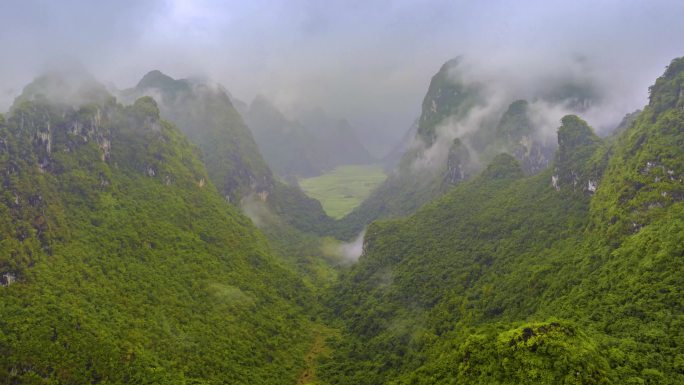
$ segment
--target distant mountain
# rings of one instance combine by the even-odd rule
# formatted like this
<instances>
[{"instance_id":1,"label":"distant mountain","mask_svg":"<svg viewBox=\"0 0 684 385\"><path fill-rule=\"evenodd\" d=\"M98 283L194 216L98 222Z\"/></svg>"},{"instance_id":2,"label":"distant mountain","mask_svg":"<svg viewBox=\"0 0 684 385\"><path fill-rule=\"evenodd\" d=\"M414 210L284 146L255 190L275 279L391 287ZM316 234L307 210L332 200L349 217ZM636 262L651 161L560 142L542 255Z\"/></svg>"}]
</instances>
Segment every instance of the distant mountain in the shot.
<instances>
[{"instance_id":1,"label":"distant mountain","mask_svg":"<svg viewBox=\"0 0 684 385\"><path fill-rule=\"evenodd\" d=\"M48 75L28 85L5 118L0 114L0 263L0 378L9 383L201 383L272 384L295 383L311 340L308 311L313 297L301 278L272 255L264 237L251 221L228 203L213 184L197 150L173 124L160 118L160 109L151 97L141 97L129 105L118 104L98 83ZM201 89L200 94L217 101L216 109L226 107L219 92ZM183 83L169 83L183 94ZM51 92L67 85L62 94ZM239 184L228 191L242 192ZM233 117L228 110L222 117Z\"/></svg>"},{"instance_id":2,"label":"distant mountain","mask_svg":"<svg viewBox=\"0 0 684 385\"><path fill-rule=\"evenodd\" d=\"M263 97L258 97L253 100L244 116L265 158L276 174L286 177L291 176L309 176L318 175L331 167L332 163L328 160L324 150L319 144L315 136L299 123L287 119L276 107Z\"/></svg>"},{"instance_id":3,"label":"distant mountain","mask_svg":"<svg viewBox=\"0 0 684 385\"><path fill-rule=\"evenodd\" d=\"M427 202L443 194L451 185L449 166L458 168L456 149L450 150L454 140L438 140L438 127L447 119L462 119L480 99L480 89L476 86L467 86L454 76L460 62L457 58L445 63L432 78L422 105L422 111L415 128L410 129L407 135L416 134L411 140L403 141L405 149L396 167L384 183L375 190L362 204L341 220L338 226L338 237L351 238L375 219L400 216L410 214ZM460 165L463 170L462 177L472 174L471 163ZM456 145L461 152L469 151L460 140ZM460 158L470 160L470 154ZM446 161L450 153L452 158L451 162Z\"/></svg>"},{"instance_id":4,"label":"distant mountain","mask_svg":"<svg viewBox=\"0 0 684 385\"><path fill-rule=\"evenodd\" d=\"M556 143L540 138L534 124L531 120L529 114L529 103L525 100L518 100L511 103L508 108L503 114L496 128L495 139L491 146L495 148L489 151L506 151L515 157L520 163L524 171L529 174L536 174L547 168L553 158L553 155L556 149Z\"/></svg>"},{"instance_id":5,"label":"distant mountain","mask_svg":"<svg viewBox=\"0 0 684 385\"><path fill-rule=\"evenodd\" d=\"M389 172L393 171L398 165L403 155L409 150L415 139L417 133L418 123L416 120L410 127L395 146L382 158L382 163L386 171Z\"/></svg>"},{"instance_id":6,"label":"distant mountain","mask_svg":"<svg viewBox=\"0 0 684 385\"><path fill-rule=\"evenodd\" d=\"M585 111L599 100L598 92L588 84L563 81L553 82L531 97L533 101L512 99L508 104L498 105L487 97L491 92L488 87L497 88L491 84L485 85L467 77L468 72L463 70L463 59L457 58L445 62L432 78L422 104L421 115L396 148L385 158L385 164L393 170L386 182L371 194L368 199L338 224L339 236L349 238L375 219L402 216L412 213L422 205L443 194L456 184L463 182L479 172L501 152L506 152L518 160L526 174L537 174L550 166L558 144L543 130L548 129L534 117L543 113L550 107L571 112Z\"/></svg>"},{"instance_id":7,"label":"distant mountain","mask_svg":"<svg viewBox=\"0 0 684 385\"><path fill-rule=\"evenodd\" d=\"M250 105L244 116L265 158L273 170L282 177L303 177L319 175L340 165L373 163L374 159L361 143L355 133L346 120L338 120L330 118L322 111L318 110L302 115L298 121L285 117L270 101L258 95Z\"/></svg>"},{"instance_id":8,"label":"distant mountain","mask_svg":"<svg viewBox=\"0 0 684 385\"><path fill-rule=\"evenodd\" d=\"M530 176L523 171L521 161L508 154L497 154L484 169L408 217L374 222L367 229L360 261L330 290L328 304L346 326L334 355L322 365L322 380L337 384L571 384L684 383L682 367L684 337L682 300L684 283L684 58L674 60L650 90L650 104L615 138L601 140L586 122L573 114L563 117L557 132L557 149L546 169ZM526 133L527 123L519 113L526 105L519 101L509 109L504 131L513 144Z\"/></svg>"},{"instance_id":9,"label":"distant mountain","mask_svg":"<svg viewBox=\"0 0 684 385\"><path fill-rule=\"evenodd\" d=\"M309 257L316 242L309 233L328 233L333 221L325 213L319 202L306 196L298 187L288 185L276 178L263 158L251 132L234 106L227 91L221 86L210 85L196 80L182 79L176 80L158 71L151 71L143 77L135 88L123 92L123 96L129 100L146 94L158 100L162 117L175 123L201 151L201 158L206 166L209 178L217 187L224 198L241 209L265 232L279 255L298 267L305 264L298 258ZM304 251L301 245L293 249L295 243L314 244ZM246 107L237 100L236 105L240 108ZM265 114L261 118L269 119L271 115ZM283 144L290 137L282 137ZM254 137L261 132L257 128Z\"/></svg>"},{"instance_id":10,"label":"distant mountain","mask_svg":"<svg viewBox=\"0 0 684 385\"><path fill-rule=\"evenodd\" d=\"M274 186L273 175L262 157L249 129L231 102L226 90L219 86L213 86L202 82L185 79L176 80L158 71L151 71L142 78L135 88L123 92L124 97L129 100L146 94L157 99L163 117L175 123L202 151L205 164L212 180L227 199L237 205L245 197L251 194L268 195Z\"/></svg>"},{"instance_id":11,"label":"distant mountain","mask_svg":"<svg viewBox=\"0 0 684 385\"><path fill-rule=\"evenodd\" d=\"M361 142L355 131L346 119L339 119L333 118L321 108L316 108L302 112L297 116L297 120L315 137L325 153L326 153L332 168L342 165L349 164L368 164L376 161Z\"/></svg>"}]
</instances>

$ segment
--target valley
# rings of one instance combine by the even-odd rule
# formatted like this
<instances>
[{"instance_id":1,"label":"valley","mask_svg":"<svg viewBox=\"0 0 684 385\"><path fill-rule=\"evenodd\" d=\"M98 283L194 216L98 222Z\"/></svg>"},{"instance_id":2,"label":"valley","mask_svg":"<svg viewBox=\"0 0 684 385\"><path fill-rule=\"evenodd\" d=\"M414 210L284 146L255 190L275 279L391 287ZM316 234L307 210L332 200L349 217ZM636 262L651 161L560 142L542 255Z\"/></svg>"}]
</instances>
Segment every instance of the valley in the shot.
<instances>
[{"instance_id":1,"label":"valley","mask_svg":"<svg viewBox=\"0 0 684 385\"><path fill-rule=\"evenodd\" d=\"M675 59L650 89L650 103L612 136L601 138L587 122L572 113L561 118L554 144L529 137L537 130L525 102L516 101L502 109L495 128L448 140L448 150L437 166L425 165L427 153L443 142L434 113L443 104L464 106L463 92L444 98L444 70L458 68L458 61L445 64L429 86L421 124L415 136L428 132L433 146L409 148L389 178L380 165L345 165L319 176L299 180L300 187L285 184L268 168L242 119L224 92L152 71L135 88L120 92L133 104L120 104L104 86L88 76L81 77L76 96L89 95L75 106L61 102L64 76L52 73L38 78L24 89L7 116L0 119L1 167L4 176L0 303L2 307L0 376L16 383L79 383L105 380L114 383L216 383L306 384L561 383L604 384L637 382L676 384L682 380L681 357L684 223L684 117L683 112L684 59ZM469 105L449 119L467 119ZM492 144L507 151L493 155Z\"/></svg>"},{"instance_id":2,"label":"valley","mask_svg":"<svg viewBox=\"0 0 684 385\"><path fill-rule=\"evenodd\" d=\"M7 51L7 67L0 70L0 321L0 384L349 385L684 385L684 57L676 40L662 31L684 31L676 17L684 8L659 0L648 5L612 4L599 7L531 4L446 5L431 0L419 6L397 2L372 4L326 3L326 7L289 3L223 4L167 1L133 4L9 4L0 14L0 39ZM640 21L638 37L612 19ZM89 65L67 63L69 54Z\"/></svg>"},{"instance_id":3,"label":"valley","mask_svg":"<svg viewBox=\"0 0 684 385\"><path fill-rule=\"evenodd\" d=\"M340 219L350 212L368 197L372 191L387 178L381 165L350 165L348 166L340 166L323 175L302 179L297 182L305 194L320 201L326 213L332 218Z\"/></svg>"}]
</instances>

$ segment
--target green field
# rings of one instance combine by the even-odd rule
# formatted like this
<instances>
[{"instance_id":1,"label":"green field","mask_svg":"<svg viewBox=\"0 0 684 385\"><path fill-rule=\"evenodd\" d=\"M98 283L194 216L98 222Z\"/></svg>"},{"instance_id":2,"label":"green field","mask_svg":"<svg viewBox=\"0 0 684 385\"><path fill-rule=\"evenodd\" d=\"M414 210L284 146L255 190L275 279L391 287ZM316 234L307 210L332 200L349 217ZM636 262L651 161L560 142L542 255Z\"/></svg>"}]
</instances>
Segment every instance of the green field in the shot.
<instances>
[{"instance_id":1,"label":"green field","mask_svg":"<svg viewBox=\"0 0 684 385\"><path fill-rule=\"evenodd\" d=\"M302 189L307 195L320 201L327 214L335 218L341 218L350 212L357 206L380 184L385 180L386 176L381 165L350 165L338 167L326 174L316 177L300 179L299 183Z\"/></svg>"}]
</instances>

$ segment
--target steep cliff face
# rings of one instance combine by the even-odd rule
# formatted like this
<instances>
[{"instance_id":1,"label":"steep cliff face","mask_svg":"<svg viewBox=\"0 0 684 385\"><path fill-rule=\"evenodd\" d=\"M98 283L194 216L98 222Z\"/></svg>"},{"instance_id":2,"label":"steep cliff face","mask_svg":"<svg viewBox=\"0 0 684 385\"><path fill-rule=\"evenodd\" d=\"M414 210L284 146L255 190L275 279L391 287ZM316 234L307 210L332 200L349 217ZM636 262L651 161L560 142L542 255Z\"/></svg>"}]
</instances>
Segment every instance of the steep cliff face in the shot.
<instances>
[{"instance_id":1,"label":"steep cliff face","mask_svg":"<svg viewBox=\"0 0 684 385\"><path fill-rule=\"evenodd\" d=\"M618 238L622 235L637 232L656 218L660 217L670 206L680 205L684 198L684 162L682 158L682 150L684 144L684 103L681 92L684 85L684 57L673 61L664 73L650 89L650 102L637 117L616 140L613 153L606 169L607 176L597 190L593 205L596 216L597 226L606 231L606 235Z\"/></svg>"},{"instance_id":2,"label":"steep cliff face","mask_svg":"<svg viewBox=\"0 0 684 385\"><path fill-rule=\"evenodd\" d=\"M199 381L209 383L294 383L309 339L303 310L312 300L299 277L272 256L263 236L248 219L227 203L211 182L196 149L172 123L162 120L155 100L144 96L128 106L117 104L111 96L82 106L35 90L40 88L33 83L14 105L5 119L0 117L0 291L0 377L12 383L176 383Z\"/></svg>"},{"instance_id":3,"label":"steep cliff face","mask_svg":"<svg viewBox=\"0 0 684 385\"><path fill-rule=\"evenodd\" d=\"M460 139L456 138L449 149L444 177L444 181L448 184L455 184L467 179L473 171L472 164L472 160L468 148L462 143Z\"/></svg>"},{"instance_id":4,"label":"steep cliff face","mask_svg":"<svg viewBox=\"0 0 684 385\"><path fill-rule=\"evenodd\" d=\"M601 145L601 141L594 133L585 121L573 115L567 115L562 120L562 124L558 131L558 149L556 155L554 171L551 182L556 191L567 190L592 194L596 191L605 166L605 160L597 152Z\"/></svg>"},{"instance_id":5,"label":"steep cliff face","mask_svg":"<svg viewBox=\"0 0 684 385\"><path fill-rule=\"evenodd\" d=\"M461 61L458 57L445 62L440 69L432 78L426 94L422 103L422 111L418 123L417 135L425 142L427 146L431 146L437 138L437 126L447 118L464 114L477 103L480 97L477 87L465 83L462 79L458 79L458 67Z\"/></svg>"},{"instance_id":6,"label":"steep cliff face","mask_svg":"<svg viewBox=\"0 0 684 385\"><path fill-rule=\"evenodd\" d=\"M508 108L502 116L497 126L493 145L502 147L499 150L507 151L519 160L523 169L527 174L536 174L547 168L553 159L556 147L553 143L547 143L540 135L529 116L529 103L524 100L517 100L510 104Z\"/></svg>"}]
</instances>

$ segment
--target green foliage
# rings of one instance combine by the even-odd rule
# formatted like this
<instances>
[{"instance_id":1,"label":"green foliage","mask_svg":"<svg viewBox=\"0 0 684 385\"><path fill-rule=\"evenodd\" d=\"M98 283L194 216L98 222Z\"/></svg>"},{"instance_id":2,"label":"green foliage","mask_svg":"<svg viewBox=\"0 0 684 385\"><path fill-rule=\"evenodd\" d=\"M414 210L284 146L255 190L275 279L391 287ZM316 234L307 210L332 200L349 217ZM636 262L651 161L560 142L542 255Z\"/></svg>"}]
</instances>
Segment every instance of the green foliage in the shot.
<instances>
[{"instance_id":1,"label":"green foliage","mask_svg":"<svg viewBox=\"0 0 684 385\"><path fill-rule=\"evenodd\" d=\"M333 223L319 204L296 188L274 180L256 154L235 156L238 144L250 141L226 128L234 117L226 94L152 72L140 83L166 91L166 103L181 105L180 94L204 89L180 116L196 131L204 159L175 126L159 118L160 108L147 96L126 107L107 97L74 107L73 100L54 102L48 88L55 80L30 87L0 122L0 375L7 383L208 383L263 384L305 383L313 378L326 384L684 384L684 160L683 59L676 59L651 89L651 103L615 138L602 141L582 119L566 115L558 132L558 151L552 166L537 175L527 176L515 156L498 154L478 176L451 187L440 172L394 174L348 217ZM350 237L371 219L416 211L412 216L375 221L368 226L361 258L330 286L337 273L317 254L335 241L314 235L332 233ZM504 132L525 132L524 102L512 103ZM226 190L243 197L243 208L269 239L224 199ZM331 325L343 328L341 334L315 324L322 310L317 302L322 292ZM458 164L460 141L453 141L450 167ZM438 106L426 120L435 129L442 110ZM431 96L451 98L448 86ZM435 83L450 80L446 67ZM457 110L475 99L452 102Z\"/></svg>"},{"instance_id":2,"label":"green foliage","mask_svg":"<svg viewBox=\"0 0 684 385\"><path fill-rule=\"evenodd\" d=\"M0 378L9 383L203 383L268 384L295 383L312 338L307 315L314 295L297 275L272 256L264 238L245 216L229 205L210 182L195 149L172 124L159 120L156 104L151 98L141 98L130 108L113 103L88 105L75 109L50 103L47 99L23 100L14 106L5 123L0 124L0 167L3 177L0 200L0 273L14 278L0 289Z\"/></svg>"},{"instance_id":3,"label":"green foliage","mask_svg":"<svg viewBox=\"0 0 684 385\"><path fill-rule=\"evenodd\" d=\"M223 89L184 79L175 80L158 71L152 71L143 77L135 88L124 92L124 96L128 99L145 95L150 95L158 98L161 116L177 125L202 152L202 158L210 178L224 197L237 206L243 198L253 193L271 192L274 182L271 172L262 158L251 133Z\"/></svg>"},{"instance_id":4,"label":"green foliage","mask_svg":"<svg viewBox=\"0 0 684 385\"><path fill-rule=\"evenodd\" d=\"M657 79L655 84L649 88L650 94L650 101L649 106L653 111L652 122L663 112L670 109L680 109L684 104L684 99L682 91L684 84L684 58L679 58L673 60L667 68L663 76Z\"/></svg>"},{"instance_id":5,"label":"green foliage","mask_svg":"<svg viewBox=\"0 0 684 385\"><path fill-rule=\"evenodd\" d=\"M509 330L486 329L481 330L482 334L455 335L450 339L444 341L430 353L426 365L405 378L396 383L400 384L477 384L481 383L498 384L602 384L611 383L606 376L610 369L605 358L600 355L597 347L591 339L582 333L572 323L553 321L526 324Z\"/></svg>"},{"instance_id":6,"label":"green foliage","mask_svg":"<svg viewBox=\"0 0 684 385\"><path fill-rule=\"evenodd\" d=\"M682 79L682 73L675 74L672 70L680 67L683 59L676 59L663 76L656 81L656 85L651 88L651 101L617 140L613 154L607 166L606 177L592 204L595 221L594 226L602 231L604 235L617 242L625 235L636 232L666 211L669 206L684 199L684 187L682 183L684 176L684 164L681 160L684 143L684 110L680 108L663 109L663 102Z\"/></svg>"},{"instance_id":7,"label":"green foliage","mask_svg":"<svg viewBox=\"0 0 684 385\"><path fill-rule=\"evenodd\" d=\"M444 196L428 204L409 217L375 222L368 227L362 258L339 281L326 300L346 327L332 357L324 362L320 371L329 384L531 384L678 384L683 382L684 307L681 299L684 286L684 199L682 182L684 117L672 98L655 95L661 90L672 96L682 75L672 73L673 64L652 90L652 100L631 126L609 143L603 143L582 120L572 115L564 118L558 132L559 148L553 167L535 176L525 177L511 156L500 156L475 179L455 186ZM669 107L655 114L656 108L664 99Z\"/></svg>"}]
</instances>

